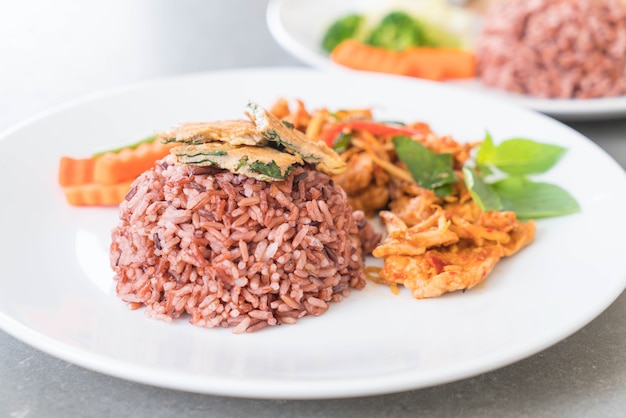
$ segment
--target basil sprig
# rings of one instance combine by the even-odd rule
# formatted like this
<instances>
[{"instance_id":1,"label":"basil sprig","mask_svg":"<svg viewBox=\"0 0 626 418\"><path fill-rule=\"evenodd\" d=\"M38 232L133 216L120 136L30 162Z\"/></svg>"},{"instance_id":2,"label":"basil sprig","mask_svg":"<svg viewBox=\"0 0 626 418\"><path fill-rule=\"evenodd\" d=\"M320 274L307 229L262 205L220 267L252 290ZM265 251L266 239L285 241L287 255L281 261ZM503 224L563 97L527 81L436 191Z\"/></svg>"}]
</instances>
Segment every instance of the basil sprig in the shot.
<instances>
[{"instance_id":1,"label":"basil sprig","mask_svg":"<svg viewBox=\"0 0 626 418\"><path fill-rule=\"evenodd\" d=\"M265 163L258 161L253 162L250 166L250 170L257 173L265 175L272 178L279 179L285 179L293 167L291 165L283 174L280 168L273 159L271 162Z\"/></svg>"},{"instance_id":2,"label":"basil sprig","mask_svg":"<svg viewBox=\"0 0 626 418\"><path fill-rule=\"evenodd\" d=\"M497 192L487 183L483 179L479 173L475 169L468 165L465 165L462 170L464 175L464 181L473 199L483 211L498 211L503 210L504 207L501 199Z\"/></svg>"},{"instance_id":3,"label":"basil sprig","mask_svg":"<svg viewBox=\"0 0 626 418\"><path fill-rule=\"evenodd\" d=\"M440 154L434 153L424 146L410 137L404 136L395 136L392 139L396 152L399 158L405 165L412 176L419 185L424 188L436 190L456 182L458 179L453 170L452 162L452 156L449 154Z\"/></svg>"},{"instance_id":4,"label":"basil sprig","mask_svg":"<svg viewBox=\"0 0 626 418\"><path fill-rule=\"evenodd\" d=\"M521 219L534 219L559 216L579 212L580 207L576 200L565 190L556 185L531 180L528 176L543 173L551 169L560 159L566 150L559 146L540 143L529 139L515 138L504 141L498 145L494 144L491 136L488 132L475 157L467 161L462 169L465 184L474 200L483 211L513 211ZM392 138L396 152L419 186L434 190L438 196L445 195L451 184L458 180L453 170L453 162L450 154L438 154L431 151L413 139L401 136Z\"/></svg>"},{"instance_id":5,"label":"basil sprig","mask_svg":"<svg viewBox=\"0 0 626 418\"><path fill-rule=\"evenodd\" d=\"M528 139L514 138L503 142L497 146L494 145L491 135L487 133L485 138L480 147L476 156L476 163L479 165L491 165L496 167L501 171L510 175L519 175L523 176L533 174L539 174L547 171L555 165L565 152L565 148L555 145L539 143Z\"/></svg>"},{"instance_id":6,"label":"basil sprig","mask_svg":"<svg viewBox=\"0 0 626 418\"><path fill-rule=\"evenodd\" d=\"M334 142L333 145L333 150L338 153L341 153L346 151L351 142L352 136L352 134L341 133Z\"/></svg>"},{"instance_id":7,"label":"basil sprig","mask_svg":"<svg viewBox=\"0 0 626 418\"><path fill-rule=\"evenodd\" d=\"M567 191L556 185L547 183L532 181L523 176L512 176L491 184L491 188L496 192L502 201L503 209L514 211L521 218L528 219L532 219L552 217L575 213L580 211L580 207L577 202Z\"/></svg>"}]
</instances>

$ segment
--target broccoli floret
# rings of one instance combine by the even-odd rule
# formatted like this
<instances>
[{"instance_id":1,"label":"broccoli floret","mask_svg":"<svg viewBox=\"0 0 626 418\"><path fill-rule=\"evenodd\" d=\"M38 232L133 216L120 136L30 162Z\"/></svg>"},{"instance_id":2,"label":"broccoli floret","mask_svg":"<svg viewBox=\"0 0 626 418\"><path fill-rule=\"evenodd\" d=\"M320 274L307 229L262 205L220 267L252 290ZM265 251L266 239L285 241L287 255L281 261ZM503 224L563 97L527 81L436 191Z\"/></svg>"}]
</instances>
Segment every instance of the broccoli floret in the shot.
<instances>
[{"instance_id":1,"label":"broccoli floret","mask_svg":"<svg viewBox=\"0 0 626 418\"><path fill-rule=\"evenodd\" d=\"M357 14L351 14L343 17L334 22L327 30L322 41L322 46L327 52L331 52L338 44L347 39L356 37L365 22L364 16Z\"/></svg>"},{"instance_id":2,"label":"broccoli floret","mask_svg":"<svg viewBox=\"0 0 626 418\"><path fill-rule=\"evenodd\" d=\"M393 11L385 16L373 30L367 42L371 45L384 48L389 50L400 51L412 46L424 46L429 44L424 28L421 23L406 13L401 11Z\"/></svg>"}]
</instances>

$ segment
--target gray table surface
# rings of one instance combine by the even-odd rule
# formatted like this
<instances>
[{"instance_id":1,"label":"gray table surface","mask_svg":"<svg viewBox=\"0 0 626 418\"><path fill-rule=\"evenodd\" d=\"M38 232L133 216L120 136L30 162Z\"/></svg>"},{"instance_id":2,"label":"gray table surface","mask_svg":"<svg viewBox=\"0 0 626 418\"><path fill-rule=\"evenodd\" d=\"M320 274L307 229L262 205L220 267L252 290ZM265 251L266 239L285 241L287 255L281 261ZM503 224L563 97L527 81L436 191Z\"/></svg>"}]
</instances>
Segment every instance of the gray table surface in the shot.
<instances>
[{"instance_id":1,"label":"gray table surface","mask_svg":"<svg viewBox=\"0 0 626 418\"><path fill-rule=\"evenodd\" d=\"M331 416L358 417L443 416L626 417L626 294L622 294L607 310L577 333L546 350L522 361L483 375L435 387L401 393L363 398L305 401L240 399L180 392L129 382L87 370L45 354L0 331L0 417L139 416L163 417L176 415L185 416L318 417ZM100 90L151 78L196 72L245 67L302 66L272 39L265 22L266 0L111 0L102 2L59 0L53 2L42 0L15 1L1 0L0 5L0 131L50 106ZM603 148L626 168L626 117L618 120L568 123ZM0 274L0 281L10 279Z\"/></svg>"}]
</instances>

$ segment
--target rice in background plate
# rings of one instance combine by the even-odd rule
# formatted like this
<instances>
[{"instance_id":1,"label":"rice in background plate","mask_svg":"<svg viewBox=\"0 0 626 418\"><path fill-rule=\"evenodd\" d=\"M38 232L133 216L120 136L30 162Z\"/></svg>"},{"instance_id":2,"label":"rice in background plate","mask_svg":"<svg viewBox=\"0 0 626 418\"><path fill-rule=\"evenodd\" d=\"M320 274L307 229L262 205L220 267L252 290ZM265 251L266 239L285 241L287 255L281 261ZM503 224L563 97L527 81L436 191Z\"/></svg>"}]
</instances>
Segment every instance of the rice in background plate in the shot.
<instances>
[{"instance_id":1,"label":"rice in background plate","mask_svg":"<svg viewBox=\"0 0 626 418\"><path fill-rule=\"evenodd\" d=\"M484 18L483 26L477 42L476 50L479 79L486 85L513 92L543 98L581 99L626 95L626 6L619 0L508 0L499 3L490 8Z\"/></svg>"}]
</instances>

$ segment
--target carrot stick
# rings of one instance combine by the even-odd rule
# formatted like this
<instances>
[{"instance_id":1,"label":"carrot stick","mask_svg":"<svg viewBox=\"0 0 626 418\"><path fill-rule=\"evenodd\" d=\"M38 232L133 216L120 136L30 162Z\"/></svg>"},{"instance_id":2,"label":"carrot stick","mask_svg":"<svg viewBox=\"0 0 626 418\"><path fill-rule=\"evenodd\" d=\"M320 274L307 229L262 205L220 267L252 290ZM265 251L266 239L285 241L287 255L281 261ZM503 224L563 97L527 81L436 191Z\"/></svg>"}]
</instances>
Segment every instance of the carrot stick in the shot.
<instances>
[{"instance_id":1,"label":"carrot stick","mask_svg":"<svg viewBox=\"0 0 626 418\"><path fill-rule=\"evenodd\" d=\"M120 204L124 199L130 188L132 181L122 183L105 185L96 183L91 183L72 186L64 187L65 196L68 203L75 206L115 206Z\"/></svg>"},{"instance_id":2,"label":"carrot stick","mask_svg":"<svg viewBox=\"0 0 626 418\"><path fill-rule=\"evenodd\" d=\"M353 39L347 39L335 47L331 53L330 57L334 62L353 69L360 70L402 75L407 75L410 70L408 61L404 59L402 53L391 51L365 44Z\"/></svg>"},{"instance_id":3,"label":"carrot stick","mask_svg":"<svg viewBox=\"0 0 626 418\"><path fill-rule=\"evenodd\" d=\"M411 47L401 52L391 51L378 47L368 45L353 39L349 39L340 43L331 53L330 58L337 63L353 69L409 76L423 78L437 81L455 78L470 78L475 76L476 70L475 56L471 52L459 49L449 48Z\"/></svg>"},{"instance_id":4,"label":"carrot stick","mask_svg":"<svg viewBox=\"0 0 626 418\"><path fill-rule=\"evenodd\" d=\"M101 184L117 184L132 180L140 174L153 166L156 161L166 156L171 148L177 144L172 143L168 144L163 144L159 141L142 143L135 148L127 148L117 152L112 152L106 153L96 159L94 167L94 182Z\"/></svg>"},{"instance_id":5,"label":"carrot stick","mask_svg":"<svg viewBox=\"0 0 626 418\"><path fill-rule=\"evenodd\" d=\"M69 186L74 186L93 182L93 177L95 158L83 158L79 159L66 156L62 156L59 163L58 180L59 184L64 187Z\"/></svg>"},{"instance_id":6,"label":"carrot stick","mask_svg":"<svg viewBox=\"0 0 626 418\"><path fill-rule=\"evenodd\" d=\"M468 78L474 77L476 73L476 62L474 53L460 49L446 48L412 47L403 51L403 55L408 62L411 69L407 75L434 80L438 80Z\"/></svg>"},{"instance_id":7,"label":"carrot stick","mask_svg":"<svg viewBox=\"0 0 626 418\"><path fill-rule=\"evenodd\" d=\"M414 77L437 81L442 81L445 77L445 70L442 66L438 58L438 55L433 48L423 48L409 48L403 52L405 59L409 62L410 70L407 75Z\"/></svg>"},{"instance_id":8,"label":"carrot stick","mask_svg":"<svg viewBox=\"0 0 626 418\"><path fill-rule=\"evenodd\" d=\"M447 78L472 78L476 76L476 57L474 53L466 50L440 48L440 58L446 65L447 70L446 75Z\"/></svg>"},{"instance_id":9,"label":"carrot stick","mask_svg":"<svg viewBox=\"0 0 626 418\"><path fill-rule=\"evenodd\" d=\"M77 206L112 206L119 205L124 199L134 179L154 165L156 161L166 156L175 143L163 144L153 136L133 144L116 149L95 154L89 158L74 158L66 156L61 157L59 167L58 180L63 189L68 203Z\"/></svg>"}]
</instances>

